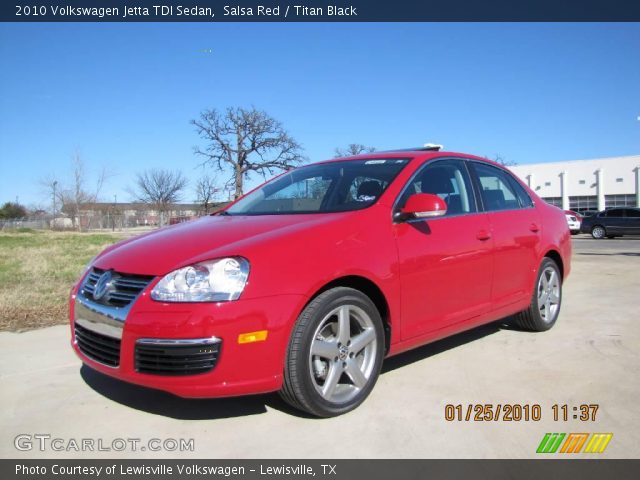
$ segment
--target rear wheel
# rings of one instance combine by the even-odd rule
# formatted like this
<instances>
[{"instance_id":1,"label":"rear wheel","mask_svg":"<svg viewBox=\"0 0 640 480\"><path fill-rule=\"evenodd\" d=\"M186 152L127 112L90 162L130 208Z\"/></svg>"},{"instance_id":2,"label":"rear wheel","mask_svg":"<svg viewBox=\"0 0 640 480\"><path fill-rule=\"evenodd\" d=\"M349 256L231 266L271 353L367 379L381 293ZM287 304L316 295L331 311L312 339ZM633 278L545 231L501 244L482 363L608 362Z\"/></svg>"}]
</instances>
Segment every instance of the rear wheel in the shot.
<instances>
[{"instance_id":1,"label":"rear wheel","mask_svg":"<svg viewBox=\"0 0 640 480\"><path fill-rule=\"evenodd\" d=\"M560 271L555 261L550 258L546 257L541 264L536 281L534 291L532 295L531 303L528 309L516 315L515 323L522 328L533 331L546 331L553 327L557 319L560 310L562 297L562 281Z\"/></svg>"},{"instance_id":2,"label":"rear wheel","mask_svg":"<svg viewBox=\"0 0 640 480\"><path fill-rule=\"evenodd\" d=\"M606 235L606 231L604 227L599 225L597 225L592 228L591 233L592 237L595 239L601 239L605 237Z\"/></svg>"},{"instance_id":3,"label":"rear wheel","mask_svg":"<svg viewBox=\"0 0 640 480\"><path fill-rule=\"evenodd\" d=\"M284 384L280 394L285 401L294 407L320 417L336 416L353 410L365 400L375 385L382 364L384 343L382 321L379 312L371 300L359 290L343 287L337 287L323 293L310 302L298 319L294 328L288 349L284 374Z\"/></svg>"}]
</instances>

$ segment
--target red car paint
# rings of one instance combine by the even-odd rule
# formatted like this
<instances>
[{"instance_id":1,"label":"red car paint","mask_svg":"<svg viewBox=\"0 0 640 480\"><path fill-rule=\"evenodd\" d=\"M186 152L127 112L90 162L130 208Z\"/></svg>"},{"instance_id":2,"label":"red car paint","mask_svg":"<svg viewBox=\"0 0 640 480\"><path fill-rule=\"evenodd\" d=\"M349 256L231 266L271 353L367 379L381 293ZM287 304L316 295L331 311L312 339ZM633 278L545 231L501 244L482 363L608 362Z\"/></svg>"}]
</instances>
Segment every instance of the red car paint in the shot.
<instances>
[{"instance_id":1,"label":"red car paint","mask_svg":"<svg viewBox=\"0 0 640 480\"><path fill-rule=\"evenodd\" d=\"M111 246L96 258L92 266L130 274L153 275L154 279L134 303L124 323L119 366L113 369L91 359L79 351L74 334L74 302L83 278L72 289L70 307L72 346L84 363L96 370L125 381L163 390L185 397L219 397L275 391L281 388L285 357L292 328L306 304L329 284L364 284L382 294L390 336L386 340L389 356L521 311L529 306L540 261L549 254L559 262L564 279L570 272L571 243L564 212L544 202L523 183L519 182L534 202L533 208L479 213L422 220L419 225L393 222L393 204L412 175L426 162L445 157L497 164L468 154L417 151L365 155L351 159L412 158L373 205L361 210L333 213L249 216L209 216L130 239ZM240 256L249 260L251 267L247 285L238 300L213 303L165 303L153 300L149 293L165 274L196 262L230 256ZM138 338L187 339L216 336L224 341L216 367L208 373L176 377L138 373L134 367L134 344ZM237 341L240 333L268 330L266 341L242 344Z\"/></svg>"}]
</instances>

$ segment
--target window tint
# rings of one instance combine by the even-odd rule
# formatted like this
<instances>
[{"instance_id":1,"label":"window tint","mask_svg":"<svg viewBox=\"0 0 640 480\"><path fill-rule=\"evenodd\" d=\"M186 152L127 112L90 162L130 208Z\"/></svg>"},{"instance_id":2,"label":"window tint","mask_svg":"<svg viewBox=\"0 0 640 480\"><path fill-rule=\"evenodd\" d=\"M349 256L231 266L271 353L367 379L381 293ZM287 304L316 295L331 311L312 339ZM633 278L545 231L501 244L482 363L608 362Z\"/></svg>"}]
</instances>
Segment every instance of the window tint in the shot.
<instances>
[{"instance_id":1,"label":"window tint","mask_svg":"<svg viewBox=\"0 0 640 480\"><path fill-rule=\"evenodd\" d=\"M626 215L627 217L640 218L640 210L632 209L627 209L626 211Z\"/></svg>"},{"instance_id":2,"label":"window tint","mask_svg":"<svg viewBox=\"0 0 640 480\"><path fill-rule=\"evenodd\" d=\"M358 176L353 179L349 188L346 201L348 202L361 201L368 201L373 200L381 194L386 189L388 182L382 179L363 176Z\"/></svg>"},{"instance_id":3,"label":"window tint","mask_svg":"<svg viewBox=\"0 0 640 480\"><path fill-rule=\"evenodd\" d=\"M263 185L239 200L224 212L229 215L259 215L336 212L357 210L365 208L376 202L396 176L408 162L408 159L386 158L328 162L301 167L284 174Z\"/></svg>"},{"instance_id":4,"label":"window tint","mask_svg":"<svg viewBox=\"0 0 640 480\"><path fill-rule=\"evenodd\" d=\"M611 217L623 217L623 213L625 212L621 209L612 209L607 211L606 215L608 218Z\"/></svg>"},{"instance_id":5,"label":"window tint","mask_svg":"<svg viewBox=\"0 0 640 480\"><path fill-rule=\"evenodd\" d=\"M498 168L480 163L474 163L474 168L477 174L480 184L481 193L484 205L486 211L494 211L514 209L520 208L520 202L515 191L511 184L513 182L507 173Z\"/></svg>"},{"instance_id":6,"label":"window tint","mask_svg":"<svg viewBox=\"0 0 640 480\"><path fill-rule=\"evenodd\" d=\"M512 175L506 174L506 175L510 181L510 184L515 191L517 197L519 202L520 206L524 208L531 207L533 206L533 202L529 195L524 188Z\"/></svg>"},{"instance_id":7,"label":"window tint","mask_svg":"<svg viewBox=\"0 0 640 480\"><path fill-rule=\"evenodd\" d=\"M403 193L398 205L401 209L411 195L417 193L428 193L437 195L447 203L447 211L446 216L475 212L476 208L470 179L463 161L459 160L443 160L427 164L419 170L407 186Z\"/></svg>"},{"instance_id":8,"label":"window tint","mask_svg":"<svg viewBox=\"0 0 640 480\"><path fill-rule=\"evenodd\" d=\"M261 208L268 207L276 211L282 210L299 211L314 211L319 210L323 199L324 198L331 183L331 180L320 176L305 178L295 182L282 189L277 191L272 194L265 197L262 202Z\"/></svg>"}]
</instances>

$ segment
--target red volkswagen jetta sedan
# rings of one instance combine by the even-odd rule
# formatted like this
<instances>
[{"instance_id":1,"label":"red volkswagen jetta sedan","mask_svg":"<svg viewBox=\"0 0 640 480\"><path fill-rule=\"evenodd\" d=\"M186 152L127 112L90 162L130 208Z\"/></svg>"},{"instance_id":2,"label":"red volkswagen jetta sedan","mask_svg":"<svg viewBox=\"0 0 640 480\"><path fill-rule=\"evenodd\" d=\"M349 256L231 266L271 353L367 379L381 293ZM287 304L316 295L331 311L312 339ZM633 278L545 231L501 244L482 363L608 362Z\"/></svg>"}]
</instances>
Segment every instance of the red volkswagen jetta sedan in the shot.
<instances>
[{"instance_id":1,"label":"red volkswagen jetta sedan","mask_svg":"<svg viewBox=\"0 0 640 480\"><path fill-rule=\"evenodd\" d=\"M337 159L300 167L269 181L215 215L169 227L112 245L95 258L71 292L70 311L73 348L87 366L118 379L190 397L219 397L278 391L289 404L317 416L335 416L352 410L365 400L376 382L384 358L479 325L512 315L521 328L542 332L554 326L560 310L562 285L570 270L570 236L563 211L542 201L505 168L477 156L426 149L413 149Z\"/></svg>"}]
</instances>

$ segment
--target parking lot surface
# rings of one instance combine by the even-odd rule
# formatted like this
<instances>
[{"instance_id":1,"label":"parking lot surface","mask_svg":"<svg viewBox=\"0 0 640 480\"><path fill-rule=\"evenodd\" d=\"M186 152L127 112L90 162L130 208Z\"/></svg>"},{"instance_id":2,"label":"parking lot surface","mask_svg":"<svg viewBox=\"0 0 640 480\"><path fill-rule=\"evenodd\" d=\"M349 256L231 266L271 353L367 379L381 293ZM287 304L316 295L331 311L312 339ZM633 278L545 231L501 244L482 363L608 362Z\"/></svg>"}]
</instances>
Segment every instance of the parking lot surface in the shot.
<instances>
[{"instance_id":1,"label":"parking lot surface","mask_svg":"<svg viewBox=\"0 0 640 480\"><path fill-rule=\"evenodd\" d=\"M63 325L25 333L0 333L0 458L142 458L159 457L228 458L532 458L546 432L605 432L614 434L602 458L640 458L640 419L638 412L640 357L639 299L640 285L640 239L623 238L597 241L583 235L574 238L573 270L564 287L564 298L558 324L548 333L532 333L515 330L501 322L476 329L387 360L380 379L369 399L357 410L345 416L322 420L304 417L287 407L276 394L231 399L187 400L113 380L83 367L69 346L69 328ZM472 421L445 421L445 405L460 405L465 414L469 404L504 404L540 405L540 421ZM72 443L91 438L109 447L115 439L140 439L143 448L149 439L193 439L193 452L112 451L76 452ZM58 444L69 451L39 450L37 441L32 450L17 451L13 440L20 435L46 434L63 440ZM582 404L598 405L595 420L582 421L572 418ZM567 405L568 419L553 419L553 405Z\"/></svg>"}]
</instances>

